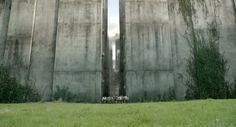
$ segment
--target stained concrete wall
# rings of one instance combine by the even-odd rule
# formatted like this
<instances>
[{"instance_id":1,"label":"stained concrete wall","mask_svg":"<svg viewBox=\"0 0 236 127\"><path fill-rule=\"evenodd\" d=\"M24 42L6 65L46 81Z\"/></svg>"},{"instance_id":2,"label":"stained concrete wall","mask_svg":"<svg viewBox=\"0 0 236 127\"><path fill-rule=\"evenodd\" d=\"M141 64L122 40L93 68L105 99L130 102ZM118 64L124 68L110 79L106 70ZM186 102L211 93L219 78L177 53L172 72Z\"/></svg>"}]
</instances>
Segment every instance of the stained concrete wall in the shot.
<instances>
[{"instance_id":1,"label":"stained concrete wall","mask_svg":"<svg viewBox=\"0 0 236 127\"><path fill-rule=\"evenodd\" d=\"M53 83L54 91L57 86L67 86L72 93L79 95L81 101L97 102L101 99L102 67L102 52L102 22L103 18L101 14L103 5L102 0L60 0L59 4L58 25L57 35L56 52L55 62L54 79L54 85Z\"/></svg>"},{"instance_id":2,"label":"stained concrete wall","mask_svg":"<svg viewBox=\"0 0 236 127\"><path fill-rule=\"evenodd\" d=\"M174 88L178 99L184 99L185 93L184 78L186 67L186 59L190 56L189 45L184 36L188 28L179 9L179 4L178 0L121 0L120 4L121 8L120 10L121 14L121 33L122 53L121 55L123 67L121 65L121 72L123 68L123 81L126 88L127 95L131 98L132 101L143 100L152 100L159 99L159 96L164 94L169 91L170 88ZM235 44L236 40L235 35L235 3L232 1L217 0L207 1L198 1L192 0L191 2L196 11L193 16L193 26L196 31L206 31L210 23L216 22L220 33L220 49L225 55L229 62L230 68L227 79L232 80L235 75L235 65L236 63L234 55L236 55L236 48Z\"/></svg>"},{"instance_id":3,"label":"stained concrete wall","mask_svg":"<svg viewBox=\"0 0 236 127\"><path fill-rule=\"evenodd\" d=\"M34 14L33 25L33 37L31 45L31 51L29 73L29 83L36 87L39 91L39 93L41 93L43 101L44 100L50 100L52 96L53 81L54 65L55 54L56 42L57 23L58 7L58 0L37 0L35 4L36 10Z\"/></svg>"},{"instance_id":4,"label":"stained concrete wall","mask_svg":"<svg viewBox=\"0 0 236 127\"><path fill-rule=\"evenodd\" d=\"M53 93L57 91L56 87L58 86L62 88L64 86L69 88L69 92L78 96L78 100L89 102L98 102L102 95L102 58L103 46L106 41L106 29L104 29L107 22L106 13L106 0L40 0L8 0L0 3L0 24L1 38L0 44L1 62L3 57L4 65L10 68L12 76L16 78L23 85L29 84L38 90L43 100L51 100Z\"/></svg>"},{"instance_id":5,"label":"stained concrete wall","mask_svg":"<svg viewBox=\"0 0 236 127\"><path fill-rule=\"evenodd\" d=\"M234 57L236 54L235 50L236 48L236 40L235 35L236 37L236 31L235 27L236 25L235 4L233 0L229 1L219 0L206 1L208 0L202 1L196 1L192 0L191 2L194 9L197 10L193 15L192 20L193 18L193 26L196 32L201 31L201 33L205 34L205 38L208 39L207 31L209 28L211 23L212 24L216 24L216 28L219 33L220 38L218 44L219 42L220 51L228 62L229 69L226 78L227 81L232 82L235 77L236 65L235 67L236 61L236 57ZM187 28L182 16L183 15L178 13L179 8L179 4L178 1L173 2L172 0L172 5L174 4L173 10L172 11L172 15L174 15L175 19L173 19L174 24L173 27L175 30L177 36L175 38L175 42L179 42L176 45L177 48L176 53L177 55L175 59L179 61L180 58L182 62L183 63L176 62L176 67L180 68L182 69L174 69L177 71L175 71L178 75L180 74L182 78L185 74L186 60L189 56L189 52L186 52L186 49L189 49L186 40L184 41L183 35ZM177 80L176 84L177 88L183 84L183 80L180 80L177 76L176 78ZM183 97L184 97L184 91L180 92L177 92L178 96ZM185 42L185 44L181 44L181 41ZM171 2L169 2L169 5L171 5ZM183 85L182 88L184 88Z\"/></svg>"},{"instance_id":6,"label":"stained concrete wall","mask_svg":"<svg viewBox=\"0 0 236 127\"><path fill-rule=\"evenodd\" d=\"M228 61L229 69L227 76L227 80L232 82L234 78L236 78L236 39L236 8L231 4L234 3L234 5L236 1L221 1L222 5L219 13L221 26L219 27L221 39L220 37L220 48L222 53L223 53L227 60Z\"/></svg>"},{"instance_id":7,"label":"stained concrete wall","mask_svg":"<svg viewBox=\"0 0 236 127\"><path fill-rule=\"evenodd\" d=\"M174 87L174 78L173 67L170 32L171 32L169 22L168 9L168 5L167 1L163 0L147 0L143 1L139 0L121 0L121 5L123 9L121 12L121 16L126 16L121 18L121 28L121 42L125 45L123 50L125 50L125 83L127 91L126 92L132 101L151 100L155 100L166 91L171 87Z\"/></svg>"},{"instance_id":8,"label":"stained concrete wall","mask_svg":"<svg viewBox=\"0 0 236 127\"><path fill-rule=\"evenodd\" d=\"M22 84L29 84L33 86L40 92L43 100L50 100L57 86L64 87L68 87L71 93L78 95L80 101L93 102L98 102L103 94L109 80L108 57L107 28L107 7L106 0L10 0L2 0L0 3L0 62L9 67L12 75ZM121 54L120 73L122 77L121 80L120 95L126 94L130 97L131 101L156 100L165 94L169 92L170 89L174 89L178 98L183 99L185 95L184 78L186 62L190 52L188 43L183 36L188 29L182 15L179 10L179 4L178 0L120 0ZM226 0L198 1L192 0L192 5L196 10L193 17L193 30L205 32L209 23L216 22L220 33L220 51L224 54L228 61L230 68L227 76L227 80L232 81L236 73L236 49L236 28L236 11L235 0Z\"/></svg>"},{"instance_id":9,"label":"stained concrete wall","mask_svg":"<svg viewBox=\"0 0 236 127\"><path fill-rule=\"evenodd\" d=\"M9 21L10 17L11 5L12 4L11 0L1 0L0 3L0 64L3 64L3 59L6 45L6 41L8 29Z\"/></svg>"},{"instance_id":10,"label":"stained concrete wall","mask_svg":"<svg viewBox=\"0 0 236 127\"><path fill-rule=\"evenodd\" d=\"M10 67L11 72L12 76L17 78L16 79L22 84L27 84L29 67L30 63L31 46L33 35L32 37L33 20L35 1L33 0L12 0L12 5L9 24L8 32L7 34L6 47L4 55L4 65Z\"/></svg>"}]
</instances>

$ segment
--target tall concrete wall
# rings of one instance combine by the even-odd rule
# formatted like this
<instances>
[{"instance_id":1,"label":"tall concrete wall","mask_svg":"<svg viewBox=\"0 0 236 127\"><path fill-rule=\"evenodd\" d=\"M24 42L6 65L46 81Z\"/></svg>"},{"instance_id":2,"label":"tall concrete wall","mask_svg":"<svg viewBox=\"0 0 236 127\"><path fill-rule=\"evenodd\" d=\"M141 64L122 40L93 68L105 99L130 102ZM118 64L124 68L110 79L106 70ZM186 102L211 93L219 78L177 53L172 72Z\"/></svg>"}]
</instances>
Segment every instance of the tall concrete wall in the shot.
<instances>
[{"instance_id":1,"label":"tall concrete wall","mask_svg":"<svg viewBox=\"0 0 236 127\"><path fill-rule=\"evenodd\" d=\"M28 84L31 85L38 90L43 100L51 100L53 93L57 92L57 87L68 87L70 93L77 95L79 101L94 102L98 102L102 95L102 53L104 49L102 47L106 42L106 29L102 29L106 24L106 0L34 0L7 0L0 2L0 30L1 34L0 45L1 60L10 70L13 77L16 77L17 81L24 85Z\"/></svg>"},{"instance_id":2,"label":"tall concrete wall","mask_svg":"<svg viewBox=\"0 0 236 127\"><path fill-rule=\"evenodd\" d=\"M12 75L22 84L29 84L36 88L42 96L42 100L51 100L53 93L57 92L57 87L68 87L70 92L77 95L80 101L93 102L98 102L102 96L109 90L109 60L108 55L109 45L107 41L107 0L4 0L0 0L0 65L2 63L10 69ZM185 95L184 78L186 66L186 60L190 55L189 45L184 36L189 29L180 10L179 0L120 0L120 14L121 42L120 65L121 85L119 89L121 95L127 94L132 101L152 100L156 100L167 94L173 89L179 99L183 99ZM220 34L219 46L221 51L225 56L228 61L230 68L227 74L227 80L232 81L236 73L236 49L236 0L200 0L202 1L191 0L192 6L196 10L192 17L194 31L202 31L205 35L209 24L213 22L217 24L217 29Z\"/></svg>"},{"instance_id":3,"label":"tall concrete wall","mask_svg":"<svg viewBox=\"0 0 236 127\"><path fill-rule=\"evenodd\" d=\"M121 16L121 31L122 55L121 53L123 68L123 81L125 84L127 94L131 99L132 101L143 100L152 100L159 99L160 95L165 95L170 89L174 88L177 98L183 99L185 95L184 79L186 63L186 59L190 56L189 45L184 36L188 28L181 13L179 2L178 0L121 0ZM210 23L216 22L220 33L220 49L225 55L229 62L230 68L227 78L228 79L232 80L236 70L235 65L236 63L234 55L236 55L236 40L235 35L236 31L235 26L235 3L232 1L217 0L207 1L200 1L192 0L191 2L196 11L193 16L193 28L197 31L206 31Z\"/></svg>"},{"instance_id":4,"label":"tall concrete wall","mask_svg":"<svg viewBox=\"0 0 236 127\"><path fill-rule=\"evenodd\" d=\"M30 62L29 73L29 83L33 85L38 89L42 96L43 100L50 100L52 96L53 81L54 65L55 54L56 42L57 22L58 4L58 0L36 0L35 7L36 10L34 14L33 25L33 36L31 46Z\"/></svg>"},{"instance_id":5,"label":"tall concrete wall","mask_svg":"<svg viewBox=\"0 0 236 127\"><path fill-rule=\"evenodd\" d=\"M219 10L220 22L221 24L219 29L221 38L220 39L220 48L222 53L223 53L227 60L228 61L229 69L227 76L227 80L232 81L236 76L236 56L235 58L236 52L236 8L232 5L236 2L235 0L233 1L221 1L220 12Z\"/></svg>"},{"instance_id":6,"label":"tall concrete wall","mask_svg":"<svg viewBox=\"0 0 236 127\"><path fill-rule=\"evenodd\" d=\"M33 21L33 17L35 9L35 0L12 0L12 5L9 24L8 32L7 34L6 47L4 55L4 65L10 67L11 72L12 76L16 77L17 80L22 84L27 84L29 67L30 63L31 46L33 35L32 37Z\"/></svg>"},{"instance_id":7,"label":"tall concrete wall","mask_svg":"<svg viewBox=\"0 0 236 127\"><path fill-rule=\"evenodd\" d=\"M137 0L121 0L121 4L122 8L121 13L121 41L124 45L123 49L125 52L124 56L125 70L125 86L127 90L126 93L130 97L132 101L150 100L154 100L156 99L171 87L174 87L174 74L173 70L172 47L170 33L171 32L168 11L168 4L166 0L147 0L143 1Z\"/></svg>"},{"instance_id":8,"label":"tall concrete wall","mask_svg":"<svg viewBox=\"0 0 236 127\"><path fill-rule=\"evenodd\" d=\"M56 52L55 64L54 77L54 91L57 86L68 86L70 90L75 94L78 94L80 98L80 101L90 101L95 102L99 101L101 96L102 70L102 63L101 65L102 58L101 54L102 38L102 6L103 4L101 0L64 0L60 0L59 4L58 25L57 35Z\"/></svg>"}]
</instances>

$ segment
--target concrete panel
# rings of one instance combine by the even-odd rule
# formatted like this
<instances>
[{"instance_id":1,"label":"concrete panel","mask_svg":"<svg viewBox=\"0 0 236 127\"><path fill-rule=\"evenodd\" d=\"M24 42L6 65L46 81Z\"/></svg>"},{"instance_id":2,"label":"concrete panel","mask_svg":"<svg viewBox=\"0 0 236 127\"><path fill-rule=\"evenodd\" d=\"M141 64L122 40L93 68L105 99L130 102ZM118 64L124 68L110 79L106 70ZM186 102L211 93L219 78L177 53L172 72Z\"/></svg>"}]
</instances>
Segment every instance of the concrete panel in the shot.
<instances>
[{"instance_id":1,"label":"concrete panel","mask_svg":"<svg viewBox=\"0 0 236 127\"><path fill-rule=\"evenodd\" d=\"M126 57L131 59L126 59L126 70L154 70L152 71L159 70L171 70L172 68L172 60L171 55L172 55L170 39L170 29L168 24L145 24L139 23L141 24L134 23L136 24L126 24L126 34L127 32L126 39L125 49L126 51Z\"/></svg>"},{"instance_id":2,"label":"concrete panel","mask_svg":"<svg viewBox=\"0 0 236 127\"><path fill-rule=\"evenodd\" d=\"M101 96L101 82L102 77L101 72L70 72L72 71L62 72L56 71L54 74L55 78L54 79L54 93L56 89L56 86L60 86L62 88L63 86L68 87L70 92L78 96L79 103L80 102L100 102Z\"/></svg>"},{"instance_id":3,"label":"concrete panel","mask_svg":"<svg viewBox=\"0 0 236 127\"><path fill-rule=\"evenodd\" d=\"M172 72L164 71L128 71L126 75L127 91L126 91L128 96L130 97L131 101L156 101L162 99L164 94L168 93L170 88L174 88L175 87L173 83L174 81L174 76Z\"/></svg>"},{"instance_id":4,"label":"concrete panel","mask_svg":"<svg viewBox=\"0 0 236 127\"><path fill-rule=\"evenodd\" d=\"M219 1L215 0L211 0L213 1L196 2L193 6L198 9L193 17L194 24L194 28L198 30L200 29L202 31L206 31L209 26L209 24L213 23L217 23L217 30L219 31L220 37L219 43L220 49L220 51L228 62L229 70L226 77L227 81L228 81L232 82L235 77L236 72L236 68L235 66L236 62L236 58L234 57L236 53L235 49L236 49L235 43L236 41L236 28L235 30L236 24L236 17L235 4L233 0L229 1L221 0ZM208 38L207 34L205 38Z\"/></svg>"},{"instance_id":5,"label":"concrete panel","mask_svg":"<svg viewBox=\"0 0 236 127\"><path fill-rule=\"evenodd\" d=\"M16 78L20 83L24 85L27 83L28 77L28 69L30 62L31 43L32 41L32 31L33 17L35 6L35 0L13 0L12 2L12 6L9 25L7 40L4 58L5 65L10 67L12 76L16 77Z\"/></svg>"},{"instance_id":6,"label":"concrete panel","mask_svg":"<svg viewBox=\"0 0 236 127\"><path fill-rule=\"evenodd\" d=\"M154 93L164 92L168 87L173 86L175 89L176 95L178 99L184 99L185 94L184 77L186 73L186 61L189 57L190 53L190 48L185 35L186 31L188 30L181 13L179 9L179 5L178 0L121 0L120 7L121 5L121 39L124 48L122 50L124 55L122 59L125 64L124 69L125 69L123 74L125 78L124 82L127 87L127 94L131 96L131 100L138 101L144 98L153 100L148 97L155 97ZM196 31L201 31L207 35L206 32L210 23L217 23L218 29L220 33L220 50L225 56L229 63L230 69L227 76L227 80L231 81L235 75L235 65L236 61L234 55L236 55L235 48L236 37L235 25L236 21L235 16L236 12L234 0L230 1L219 0L203 1L198 1L192 0L191 2L196 11L193 16L193 26ZM173 79L171 80L167 78L163 81L154 74L159 73L164 76L163 71L170 74ZM154 92L145 92L146 88L156 91ZM164 89L160 84L165 84ZM162 77L168 77L167 75ZM165 81L168 79L169 82Z\"/></svg>"},{"instance_id":7,"label":"concrete panel","mask_svg":"<svg viewBox=\"0 0 236 127\"><path fill-rule=\"evenodd\" d=\"M43 100L51 100L52 94L54 65L54 61L56 41L56 34L55 36L57 26L58 0L37 0L36 10L37 10L35 14L34 27L33 35L32 48L30 59L30 74L29 80L30 84L35 86L39 92L42 97Z\"/></svg>"},{"instance_id":8,"label":"concrete panel","mask_svg":"<svg viewBox=\"0 0 236 127\"><path fill-rule=\"evenodd\" d=\"M171 44L173 68L174 78L174 85L176 97L179 100L183 100L185 99L185 95L186 87L184 84L185 80L184 76L186 75L186 71L187 59L189 58L190 54L190 50L189 43L186 39L186 35L185 35L187 28L181 13L180 14L178 0L172 0L168 2L169 19L171 32L170 34L171 36Z\"/></svg>"},{"instance_id":9,"label":"concrete panel","mask_svg":"<svg viewBox=\"0 0 236 127\"><path fill-rule=\"evenodd\" d=\"M220 17L222 25L219 27L221 39L220 37L220 47L221 53L223 53L225 57L228 62L229 70L226 77L228 81L232 82L236 76L236 56L235 58L236 52L236 19L235 15L236 13L232 5L232 1L222 1L222 4ZM235 4L234 2L233 4Z\"/></svg>"},{"instance_id":10,"label":"concrete panel","mask_svg":"<svg viewBox=\"0 0 236 127\"><path fill-rule=\"evenodd\" d=\"M3 64L3 61L6 44L6 41L8 30L9 21L10 17L11 7L12 1L10 0L1 0L0 3L0 64Z\"/></svg>"},{"instance_id":11,"label":"concrete panel","mask_svg":"<svg viewBox=\"0 0 236 127\"><path fill-rule=\"evenodd\" d=\"M59 13L57 37L56 56L55 67L54 88L57 86L66 86L70 88L74 94L80 95L79 99L83 101L97 102L101 96L101 85L102 79L101 75L102 71L101 59L102 29L102 0L86 0L88 1L80 0L60 0L59 5ZM88 94L93 92L97 94ZM76 89L77 91L73 91Z\"/></svg>"},{"instance_id":12,"label":"concrete panel","mask_svg":"<svg viewBox=\"0 0 236 127\"><path fill-rule=\"evenodd\" d=\"M162 96L166 92L168 92L169 88L174 86L173 63L172 51L171 34L171 29L169 20L168 5L167 0L157 0L153 1L149 0L123 0L120 6L125 9L121 11L121 27L126 28L121 30L121 36L124 36L125 39L120 41L124 41L125 63L125 84L127 88L127 95L130 96L131 101L150 100L158 100L158 96ZM171 79L168 77L169 73L171 73Z\"/></svg>"}]
</instances>

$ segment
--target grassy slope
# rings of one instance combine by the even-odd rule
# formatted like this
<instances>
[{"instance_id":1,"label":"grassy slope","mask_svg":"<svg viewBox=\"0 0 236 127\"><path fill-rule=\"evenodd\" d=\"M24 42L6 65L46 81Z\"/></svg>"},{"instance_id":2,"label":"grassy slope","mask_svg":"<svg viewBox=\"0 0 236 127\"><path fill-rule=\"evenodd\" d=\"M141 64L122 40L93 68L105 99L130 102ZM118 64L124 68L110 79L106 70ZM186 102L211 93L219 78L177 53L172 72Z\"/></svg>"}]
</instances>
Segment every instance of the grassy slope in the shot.
<instances>
[{"instance_id":1,"label":"grassy slope","mask_svg":"<svg viewBox=\"0 0 236 127\"><path fill-rule=\"evenodd\" d=\"M236 127L236 100L206 100L204 101L176 102L158 103L129 104L117 105L84 104L49 103L20 104L12 104L10 105L6 104L0 105L0 127Z\"/></svg>"}]
</instances>

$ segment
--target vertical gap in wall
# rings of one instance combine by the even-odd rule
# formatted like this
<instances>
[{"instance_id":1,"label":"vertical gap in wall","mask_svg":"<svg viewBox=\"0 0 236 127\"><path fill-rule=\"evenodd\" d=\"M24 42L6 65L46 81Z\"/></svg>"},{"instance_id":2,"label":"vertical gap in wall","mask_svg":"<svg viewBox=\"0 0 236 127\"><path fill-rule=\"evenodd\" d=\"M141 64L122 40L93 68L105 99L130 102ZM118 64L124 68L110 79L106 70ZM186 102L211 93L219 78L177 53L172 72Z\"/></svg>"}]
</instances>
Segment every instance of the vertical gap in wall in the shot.
<instances>
[{"instance_id":1,"label":"vertical gap in wall","mask_svg":"<svg viewBox=\"0 0 236 127\"><path fill-rule=\"evenodd\" d=\"M108 61L108 55L107 50L108 52L108 47L107 30L107 2L109 1L105 0L102 0L102 20L101 18L102 25L102 29L101 27L102 32L100 33L102 33L101 38L101 44L102 52L101 50L102 62L102 96L108 96L109 78Z\"/></svg>"},{"instance_id":2,"label":"vertical gap in wall","mask_svg":"<svg viewBox=\"0 0 236 127\"><path fill-rule=\"evenodd\" d=\"M109 45L108 50L109 62L109 71L110 75L109 80L109 96L118 96L121 94L119 93L120 89L119 71L120 65L119 67L120 55L120 24L119 20L120 16L119 9L119 0L108 0L108 29Z\"/></svg>"},{"instance_id":3,"label":"vertical gap in wall","mask_svg":"<svg viewBox=\"0 0 236 127\"><path fill-rule=\"evenodd\" d=\"M125 30L126 26L125 21L126 20L125 13L126 9L125 11L125 0L120 0L119 3L119 10L120 16L119 14L120 20L120 45L119 43L120 47L120 63L119 61L120 65L119 69L120 71L119 75L120 81L120 89L119 91L120 95L126 95L127 89L125 77L126 77L125 66L126 62L125 61L125 42L126 28Z\"/></svg>"}]
</instances>

